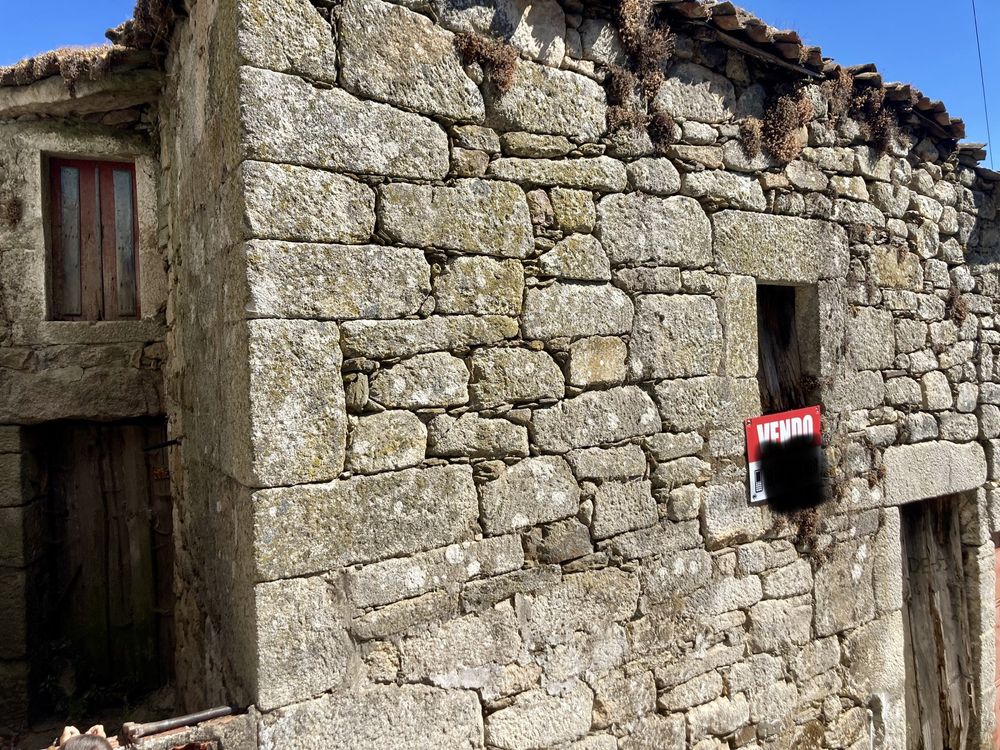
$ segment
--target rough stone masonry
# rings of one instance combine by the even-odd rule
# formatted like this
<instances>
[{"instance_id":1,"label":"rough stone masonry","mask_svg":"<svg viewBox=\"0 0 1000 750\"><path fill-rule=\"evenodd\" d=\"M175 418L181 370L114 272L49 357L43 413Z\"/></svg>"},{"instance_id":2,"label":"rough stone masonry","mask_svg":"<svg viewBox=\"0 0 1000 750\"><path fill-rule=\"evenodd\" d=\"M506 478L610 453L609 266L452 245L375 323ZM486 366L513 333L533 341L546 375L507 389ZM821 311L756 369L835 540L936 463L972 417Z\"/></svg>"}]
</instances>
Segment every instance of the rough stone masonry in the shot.
<instances>
[{"instance_id":1,"label":"rough stone masonry","mask_svg":"<svg viewBox=\"0 0 1000 750\"><path fill-rule=\"evenodd\" d=\"M978 168L939 122L903 120L888 145L878 146L859 115L837 116L832 66L787 63L729 46L691 20L703 6L690 2L659 9L676 38L647 105L669 116L669 139L643 127L610 129L612 71L633 65L617 9L582 1L197 0L174 24L149 128L21 109L0 123L0 164L25 180L28 230L0 232L0 281L4 286L0 408L0 471L19 472L17 426L67 415L46 410L53 377L79 383L81 401L96 387L74 362L99 350L90 340L56 353L41 334L45 283L24 284L16 269L45 253L36 169L44 132L73 133L81 151L110 131L148 148L156 198L150 230L167 277L159 337L164 383L123 413L168 413L176 523L179 695L186 708L224 701L250 707L246 727L225 748L489 748L497 750L901 749L907 747L900 505L956 495L972 616L975 707L967 747L990 747L995 666L992 532L1000 531L1000 274L997 175ZM759 285L795 286L803 368L822 411L830 498L814 512L791 516L748 504L743 420L760 414L757 299ZM747 145L743 123L768 120L772 101L794 85L811 114L789 132L797 151L789 160ZM460 34L501 43L517 59L512 82L458 50ZM115 350L120 399L151 387L135 352ZM0 674L23 663L0 647ZM21 502L0 493L0 519Z\"/></svg>"}]
</instances>

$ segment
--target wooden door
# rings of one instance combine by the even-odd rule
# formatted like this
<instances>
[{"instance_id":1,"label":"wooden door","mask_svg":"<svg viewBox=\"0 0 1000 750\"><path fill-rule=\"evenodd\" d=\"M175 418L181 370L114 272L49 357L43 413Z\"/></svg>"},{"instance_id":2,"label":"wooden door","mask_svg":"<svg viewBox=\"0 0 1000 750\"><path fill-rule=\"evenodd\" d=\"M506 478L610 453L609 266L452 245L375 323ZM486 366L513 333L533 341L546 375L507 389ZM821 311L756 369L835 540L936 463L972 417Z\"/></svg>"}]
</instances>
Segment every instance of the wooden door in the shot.
<instances>
[{"instance_id":1,"label":"wooden door","mask_svg":"<svg viewBox=\"0 0 1000 750\"><path fill-rule=\"evenodd\" d=\"M963 750L967 747L973 710L972 653L972 635L969 623L957 497L947 497L905 506L901 509L901 537L903 552L904 633L906 652L906 701L909 750Z\"/></svg>"},{"instance_id":2,"label":"wooden door","mask_svg":"<svg viewBox=\"0 0 1000 750\"><path fill-rule=\"evenodd\" d=\"M995 564L994 606L995 612L995 642L996 660L994 684L994 710L995 726L993 736L993 750L1000 750L1000 536L994 536L995 552L994 558Z\"/></svg>"},{"instance_id":3,"label":"wooden door","mask_svg":"<svg viewBox=\"0 0 1000 750\"><path fill-rule=\"evenodd\" d=\"M41 698L51 712L65 705L84 704L88 709L117 704L161 687L171 679L173 655L173 566L172 511L165 450L149 448L165 442L165 426L158 420L110 424L88 423L61 423L42 428L44 462L47 472L50 549L45 561L48 571L47 620L39 655L50 663L36 665L36 674L41 672Z\"/></svg>"}]
</instances>

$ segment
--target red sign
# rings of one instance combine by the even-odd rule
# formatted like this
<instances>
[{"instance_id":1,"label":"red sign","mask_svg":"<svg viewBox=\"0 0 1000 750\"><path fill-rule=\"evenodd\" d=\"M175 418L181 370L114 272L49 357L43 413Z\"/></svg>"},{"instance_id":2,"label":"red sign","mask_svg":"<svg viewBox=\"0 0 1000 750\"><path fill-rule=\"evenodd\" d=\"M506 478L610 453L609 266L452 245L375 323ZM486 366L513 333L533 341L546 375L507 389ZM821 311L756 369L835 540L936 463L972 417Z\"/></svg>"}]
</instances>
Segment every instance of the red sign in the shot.
<instances>
[{"instance_id":1,"label":"red sign","mask_svg":"<svg viewBox=\"0 0 1000 750\"><path fill-rule=\"evenodd\" d=\"M807 435L812 436L816 446L821 446L821 414L819 405L745 420L750 497L752 503L760 503L766 501L767 497L761 463L761 444L775 442L780 443L790 439Z\"/></svg>"}]
</instances>

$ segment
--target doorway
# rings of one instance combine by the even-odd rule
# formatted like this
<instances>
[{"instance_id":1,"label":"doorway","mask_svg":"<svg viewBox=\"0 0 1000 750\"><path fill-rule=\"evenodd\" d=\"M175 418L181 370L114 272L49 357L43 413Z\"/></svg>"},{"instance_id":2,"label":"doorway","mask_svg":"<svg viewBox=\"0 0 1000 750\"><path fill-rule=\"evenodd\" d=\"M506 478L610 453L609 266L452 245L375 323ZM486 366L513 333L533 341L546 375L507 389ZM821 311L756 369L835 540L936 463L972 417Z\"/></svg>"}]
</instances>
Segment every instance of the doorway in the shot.
<instances>
[{"instance_id":1,"label":"doorway","mask_svg":"<svg viewBox=\"0 0 1000 750\"><path fill-rule=\"evenodd\" d=\"M136 706L172 681L174 653L172 505L165 444L166 430L163 419L112 423L64 422L44 424L29 431L30 445L39 467L38 489L45 512L40 537L32 542L43 549L28 584L31 665L29 685L32 721L64 716L78 721L103 720Z\"/></svg>"},{"instance_id":2,"label":"doorway","mask_svg":"<svg viewBox=\"0 0 1000 750\"><path fill-rule=\"evenodd\" d=\"M904 506L900 509L904 600L903 614L906 669L906 701L908 750L964 750L968 745L975 715L975 694L973 645L976 634L971 627L964 569L959 508L961 498L950 496Z\"/></svg>"}]
</instances>

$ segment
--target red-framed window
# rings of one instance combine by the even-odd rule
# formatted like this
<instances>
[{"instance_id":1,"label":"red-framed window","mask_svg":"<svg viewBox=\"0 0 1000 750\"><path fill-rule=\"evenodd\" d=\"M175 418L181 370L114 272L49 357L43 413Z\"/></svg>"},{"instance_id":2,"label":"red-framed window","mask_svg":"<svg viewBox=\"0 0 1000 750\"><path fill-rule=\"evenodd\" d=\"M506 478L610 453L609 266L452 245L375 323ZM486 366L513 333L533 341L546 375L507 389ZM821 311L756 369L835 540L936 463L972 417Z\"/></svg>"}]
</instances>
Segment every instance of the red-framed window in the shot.
<instances>
[{"instance_id":1,"label":"red-framed window","mask_svg":"<svg viewBox=\"0 0 1000 750\"><path fill-rule=\"evenodd\" d=\"M137 319L140 314L138 288L139 278L135 167L133 163L59 158L50 158L50 215L51 237L50 277L52 293L52 318L58 320L106 320Z\"/></svg>"}]
</instances>

